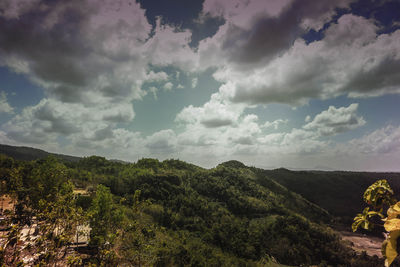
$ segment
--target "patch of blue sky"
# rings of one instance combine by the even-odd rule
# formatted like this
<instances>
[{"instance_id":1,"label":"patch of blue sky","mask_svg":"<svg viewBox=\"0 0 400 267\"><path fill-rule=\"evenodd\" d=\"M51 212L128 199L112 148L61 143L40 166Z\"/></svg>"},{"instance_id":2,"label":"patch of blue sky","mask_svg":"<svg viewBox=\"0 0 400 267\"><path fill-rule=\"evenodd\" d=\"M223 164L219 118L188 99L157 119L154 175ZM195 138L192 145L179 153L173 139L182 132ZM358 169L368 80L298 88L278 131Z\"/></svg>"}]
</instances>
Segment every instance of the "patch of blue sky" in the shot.
<instances>
[{"instance_id":1,"label":"patch of blue sky","mask_svg":"<svg viewBox=\"0 0 400 267\"><path fill-rule=\"evenodd\" d=\"M6 92L8 101L10 105L14 108L15 112L19 113L24 107L37 104L44 96L44 92L42 88L38 86L33 83L24 75L16 73L4 67L0 67L0 91Z\"/></svg>"},{"instance_id":2,"label":"patch of blue sky","mask_svg":"<svg viewBox=\"0 0 400 267\"><path fill-rule=\"evenodd\" d=\"M220 85L212 76L213 71L211 70L196 74L189 74L172 67L164 68L153 68L153 71L163 71L167 73L169 77L168 81L157 83L147 83L142 88L149 92L142 100L134 102L135 118L126 128L135 131L139 131L144 134L150 134L160 130L167 129L179 130L179 126L174 121L177 114L185 107L191 105L196 106L200 106L209 100L211 94L217 92ZM166 90L162 87L168 82L172 82L173 86L171 90ZM157 88L157 98L149 91L152 86ZM197 77L197 83L196 87L192 88L192 81ZM180 84L184 88L177 88Z\"/></svg>"},{"instance_id":3,"label":"patch of blue sky","mask_svg":"<svg viewBox=\"0 0 400 267\"><path fill-rule=\"evenodd\" d=\"M343 96L326 100L311 100L308 107L309 114L312 119L323 110L327 110L331 106L335 106L336 108L347 107L353 103L358 103L357 115L362 116L366 122L364 125L352 130L327 137L326 138L336 142L345 142L352 139L359 138L374 131L385 127L389 125L398 126L400 125L400 119L398 115L400 112L399 102L400 104L400 95L384 95L384 96L368 98L350 98Z\"/></svg>"},{"instance_id":4,"label":"patch of blue sky","mask_svg":"<svg viewBox=\"0 0 400 267\"><path fill-rule=\"evenodd\" d=\"M221 18L212 17L208 16L203 18L202 22L198 24L197 20L201 12L204 0L177 0L171 1L149 0L139 0L142 8L146 9L146 16L150 24L152 24L154 29L156 25L156 20L160 17L162 24L168 24L176 26L183 30L186 29L190 29L192 33L192 39L189 45L196 48L200 40L214 35L217 31L219 26L223 24L224 20Z\"/></svg>"},{"instance_id":5,"label":"patch of blue sky","mask_svg":"<svg viewBox=\"0 0 400 267\"><path fill-rule=\"evenodd\" d=\"M371 0L360 0L351 5L351 11L353 14L376 20L381 29L378 33L390 33L400 28L399 24L394 22L400 22L400 1L396 0L379 1Z\"/></svg>"},{"instance_id":6,"label":"patch of blue sky","mask_svg":"<svg viewBox=\"0 0 400 267\"><path fill-rule=\"evenodd\" d=\"M336 12L337 13L329 22L325 23L323 27L317 31L312 29L303 34L302 37L307 44L316 41L322 40L324 37L324 31L333 23L337 23L337 21L342 15L351 13L355 15L364 17L368 19L374 19L377 23L380 28L378 32L380 34L391 33L400 28L400 1L396 0L381 1L369 0L360 0L351 4L351 9L337 9Z\"/></svg>"}]
</instances>

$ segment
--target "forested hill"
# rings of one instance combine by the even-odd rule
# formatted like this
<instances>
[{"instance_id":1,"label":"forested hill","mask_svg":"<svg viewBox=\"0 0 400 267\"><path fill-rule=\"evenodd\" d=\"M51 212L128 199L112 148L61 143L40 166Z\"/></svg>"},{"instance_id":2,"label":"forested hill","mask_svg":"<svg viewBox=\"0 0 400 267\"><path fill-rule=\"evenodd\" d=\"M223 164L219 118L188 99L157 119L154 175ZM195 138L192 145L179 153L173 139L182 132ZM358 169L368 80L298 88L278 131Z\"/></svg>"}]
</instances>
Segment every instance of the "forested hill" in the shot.
<instances>
[{"instance_id":1,"label":"forested hill","mask_svg":"<svg viewBox=\"0 0 400 267\"><path fill-rule=\"evenodd\" d=\"M64 161L78 161L82 158L78 157L60 154L50 153L43 150L30 147L16 146L12 146L8 145L0 144L0 154L3 154L18 160L28 160L26 161L33 160L42 159L46 158L50 156L53 156L60 159Z\"/></svg>"},{"instance_id":2,"label":"forested hill","mask_svg":"<svg viewBox=\"0 0 400 267\"><path fill-rule=\"evenodd\" d=\"M336 217L341 217L341 221L351 225L354 215L364 208L366 205L362 198L364 192L371 184L380 179L387 179L396 194L397 199L400 199L400 173L386 173L364 172L330 171L293 171L285 169L266 170L255 168L249 168L253 171L262 179L262 177L268 177L288 188L290 190L299 194L308 200L327 210L330 214Z\"/></svg>"},{"instance_id":3,"label":"forested hill","mask_svg":"<svg viewBox=\"0 0 400 267\"><path fill-rule=\"evenodd\" d=\"M284 186L291 191L300 195L307 200L326 210L332 215L336 217L340 217L343 222L350 223L355 214L363 208L364 203L361 197L366 188L378 179L387 179L396 192L400 192L400 173L394 173L355 172L339 171L295 171L282 168L272 170L268 170L246 166L242 163L237 161L229 161L221 164L221 166L238 169L245 168L254 172L258 178L260 184L267 183L271 179ZM0 154L4 154L17 160L31 160L44 159L50 156L54 156L62 161L71 162L77 162L83 158L67 155L50 153L39 149L28 147L20 147L0 144ZM128 163L123 161L110 160L117 163ZM268 177L267 181L263 181L263 177ZM400 195L397 196L400 200Z\"/></svg>"},{"instance_id":4,"label":"forested hill","mask_svg":"<svg viewBox=\"0 0 400 267\"><path fill-rule=\"evenodd\" d=\"M5 156L0 156L0 173L2 194L6 194L14 200L15 208L3 222L13 222L13 228L9 230L6 245L1 251L0 256L5 266L15 266L26 253L39 256L32 258L35 264L41 262L46 264L71 263L136 266L277 266L281 264L292 266L321 264L335 266L379 266L383 261L365 255L357 256L326 224L333 218L325 210L286 188L257 169L249 168L238 162L228 162L209 170L178 160L141 159L137 163L125 164L94 156L71 162L62 162L53 157L28 162L15 160ZM71 245L75 236L73 229L85 224L89 224L90 230L87 251L71 255L65 252ZM39 224L37 231L41 238L34 239L28 246L19 240L18 232L26 225Z\"/></svg>"}]
</instances>

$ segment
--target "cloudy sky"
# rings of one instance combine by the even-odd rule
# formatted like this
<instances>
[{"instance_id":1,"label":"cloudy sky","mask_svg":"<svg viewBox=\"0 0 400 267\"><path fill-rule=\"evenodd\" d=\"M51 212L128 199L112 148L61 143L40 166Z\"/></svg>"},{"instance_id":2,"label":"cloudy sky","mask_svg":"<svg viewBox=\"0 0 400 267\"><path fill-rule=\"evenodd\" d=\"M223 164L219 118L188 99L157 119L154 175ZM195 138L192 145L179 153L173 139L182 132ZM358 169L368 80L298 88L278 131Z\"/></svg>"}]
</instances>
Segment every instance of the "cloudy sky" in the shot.
<instances>
[{"instance_id":1,"label":"cloudy sky","mask_svg":"<svg viewBox=\"0 0 400 267\"><path fill-rule=\"evenodd\" d=\"M0 0L0 143L36 147L52 152L82 156L97 155L134 162L141 157L177 158L206 167L212 167L226 160L235 159L250 165L267 168L285 167L289 168L400 171L400 2L396 0L167 0L72 0Z\"/></svg>"}]
</instances>

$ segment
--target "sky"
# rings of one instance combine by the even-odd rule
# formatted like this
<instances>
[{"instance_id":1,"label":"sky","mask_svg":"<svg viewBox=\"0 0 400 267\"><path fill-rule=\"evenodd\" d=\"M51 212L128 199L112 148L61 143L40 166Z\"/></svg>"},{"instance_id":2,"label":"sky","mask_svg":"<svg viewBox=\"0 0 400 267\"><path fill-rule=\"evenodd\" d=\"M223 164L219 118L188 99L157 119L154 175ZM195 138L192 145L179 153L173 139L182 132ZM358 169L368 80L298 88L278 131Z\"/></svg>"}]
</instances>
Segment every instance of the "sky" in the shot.
<instances>
[{"instance_id":1,"label":"sky","mask_svg":"<svg viewBox=\"0 0 400 267\"><path fill-rule=\"evenodd\" d=\"M180 159L208 168L228 160L239 160L247 165L268 168L379 171L400 171L400 2L396 0L171 0L70 0L0 0L0 143L39 148L51 152L82 156L96 155L133 162L141 158Z\"/></svg>"}]
</instances>

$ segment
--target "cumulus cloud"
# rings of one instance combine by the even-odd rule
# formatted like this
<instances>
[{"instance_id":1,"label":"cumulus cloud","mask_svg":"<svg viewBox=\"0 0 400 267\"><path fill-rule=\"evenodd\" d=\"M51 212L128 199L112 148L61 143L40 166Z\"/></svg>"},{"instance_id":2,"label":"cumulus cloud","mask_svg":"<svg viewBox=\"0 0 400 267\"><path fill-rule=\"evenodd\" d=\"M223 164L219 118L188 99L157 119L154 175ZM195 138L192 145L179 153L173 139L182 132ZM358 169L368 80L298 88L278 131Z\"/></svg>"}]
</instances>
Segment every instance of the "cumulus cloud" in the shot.
<instances>
[{"instance_id":1,"label":"cumulus cloud","mask_svg":"<svg viewBox=\"0 0 400 267\"><path fill-rule=\"evenodd\" d=\"M132 121L134 117L132 101L141 99L147 92L142 89L144 82L157 83L168 81L168 76L164 71L157 72L152 70L152 66L164 66L173 65L189 71L195 67L196 55L188 45L191 39L191 32L167 25L161 25L160 18L153 29L139 3L127 0L118 1L106 0L99 4L96 0L74 1L36 1L19 0L15 1L2 1L0 5L0 66L5 66L17 73L21 73L45 90L45 98L35 106L29 107L6 125L10 137L17 138L19 142L29 142L42 143L48 140L54 140L56 133L72 139L87 138L89 129L94 132L100 129L107 129L109 135L117 127L116 123L124 123ZM1 104L4 111L11 112L11 108L3 96ZM172 83L167 82L165 89L172 89ZM105 130L95 138L106 137ZM156 97L154 88L149 91ZM86 120L89 126L82 126Z\"/></svg>"},{"instance_id":2,"label":"cumulus cloud","mask_svg":"<svg viewBox=\"0 0 400 267\"><path fill-rule=\"evenodd\" d=\"M277 34L267 34L263 32L272 28L261 23L260 32L257 32L257 12L247 14L237 13L243 16L256 16L250 19L222 14L229 17L229 21L211 38L201 41L199 46L200 64L206 66L219 66L213 77L224 85L219 89L222 95L234 102L254 104L283 103L293 105L303 105L313 98L325 99L345 95L352 97L367 97L400 92L400 82L398 73L400 69L400 48L397 44L400 40L400 30L387 34L378 34L379 28L374 21L351 14L342 15L336 23L331 23L325 31L321 40L308 43L296 32L288 31L288 37L291 41L282 41L288 44L276 44L276 49L266 49L264 42L273 46L275 41L268 38ZM297 29L304 29L315 28L313 20L326 22L334 13L334 6L344 7L348 5L347 1L330 1L327 7L315 6L315 18L313 9L304 12L304 17L300 16L297 21L289 24ZM286 5L275 16L259 15L262 20L275 20L280 30L286 27L284 21L285 14L304 1L294 1ZM236 20L245 25L252 25L249 30L253 35L245 35L240 27L235 25ZM260 47L260 53L251 43L252 37ZM243 5L250 4L254 1L239 2ZM234 6L234 2L230 5L224 1L225 5ZM226 38L233 38L230 43ZM220 5L220 9L227 8Z\"/></svg>"},{"instance_id":3,"label":"cumulus cloud","mask_svg":"<svg viewBox=\"0 0 400 267\"><path fill-rule=\"evenodd\" d=\"M7 94L3 91L1 91L0 94L0 113L4 113L13 114L14 112L14 108L8 103Z\"/></svg>"},{"instance_id":4,"label":"cumulus cloud","mask_svg":"<svg viewBox=\"0 0 400 267\"><path fill-rule=\"evenodd\" d=\"M207 165L213 161L228 158L241 153L247 153L257 148L257 136L262 132L258 124L258 117L252 113L244 116L239 117L235 124L218 127L208 128L199 121L189 122L185 125L184 131L178 135L178 143L182 148L182 154L189 158L194 158L203 162L208 161Z\"/></svg>"},{"instance_id":5,"label":"cumulus cloud","mask_svg":"<svg viewBox=\"0 0 400 267\"><path fill-rule=\"evenodd\" d=\"M0 143L2 144L17 145L17 143L13 140L9 138L8 137L6 132L2 131L0 131Z\"/></svg>"},{"instance_id":6,"label":"cumulus cloud","mask_svg":"<svg viewBox=\"0 0 400 267\"><path fill-rule=\"evenodd\" d=\"M232 144L251 145L256 134L260 132L260 128L258 124L258 117L253 114L243 116L244 106L239 104L233 104L223 99L217 93L212 95L211 99L202 106L198 107L190 106L184 108L176 117L175 121L184 126L184 131L178 135L179 144L189 147L202 147L207 150L212 149L215 154L227 153L227 149L232 149Z\"/></svg>"},{"instance_id":7,"label":"cumulus cloud","mask_svg":"<svg viewBox=\"0 0 400 267\"><path fill-rule=\"evenodd\" d=\"M103 129L99 128L93 132L84 136L72 136L72 143L62 148L62 153L71 153L79 155L93 155L93 154L105 156L109 158L115 158L129 161L133 161L146 154L145 141L139 132L134 132L120 128L113 128L106 125Z\"/></svg>"},{"instance_id":8,"label":"cumulus cloud","mask_svg":"<svg viewBox=\"0 0 400 267\"><path fill-rule=\"evenodd\" d=\"M320 28L334 14L336 8L346 8L351 1L344 0L330 1L320 1L318 2L306 0L282 1L259 1L255 0L249 1L226 1L206 0L203 5L203 13L215 16L221 16L227 21L219 30L216 35L209 39L200 43L199 48L200 52L205 56L217 53L219 55L214 63L225 60L234 63L237 68L243 69L243 64L247 68L249 64L265 63L276 57L291 47L296 39L309 28Z\"/></svg>"},{"instance_id":9,"label":"cumulus cloud","mask_svg":"<svg viewBox=\"0 0 400 267\"><path fill-rule=\"evenodd\" d=\"M369 134L364 135L360 138L351 140L345 145L337 144L337 150L342 153L351 154L370 154L375 157L378 155L383 154L400 153L400 127L396 127L392 125L389 125L381 129L378 129Z\"/></svg>"},{"instance_id":10,"label":"cumulus cloud","mask_svg":"<svg viewBox=\"0 0 400 267\"><path fill-rule=\"evenodd\" d=\"M222 99L218 93L212 95L210 100L201 107L195 107L191 105L183 109L176 117L176 121L180 123L201 124L208 128L216 128L224 126L233 125L238 119L244 109L244 105L236 105Z\"/></svg>"},{"instance_id":11,"label":"cumulus cloud","mask_svg":"<svg viewBox=\"0 0 400 267\"><path fill-rule=\"evenodd\" d=\"M278 129L280 125L285 124L289 123L288 122L288 121L286 118L285 120L281 119L277 119L277 120L271 122L269 121L265 122L262 126L262 127L267 128L272 128L276 130Z\"/></svg>"},{"instance_id":12,"label":"cumulus cloud","mask_svg":"<svg viewBox=\"0 0 400 267\"><path fill-rule=\"evenodd\" d=\"M301 23L307 20L318 20L327 13L333 13L335 7L345 7L348 1L319 1L319 2L304 0L298 0L292 2L282 10L278 16L272 17L261 13L259 9L253 10L254 18L251 19L252 27L248 29L243 29L237 26L231 26L227 31L226 38L222 44L223 49L228 51L228 57L233 61L239 63L253 63L264 59L269 60L277 56L282 52L291 47L297 37L306 31ZM266 1L264 5L270 5Z\"/></svg>"},{"instance_id":13,"label":"cumulus cloud","mask_svg":"<svg viewBox=\"0 0 400 267\"><path fill-rule=\"evenodd\" d=\"M146 147L149 149L152 154L168 154L170 155L175 152L176 148L176 144L177 142L175 133L172 130L168 129L169 130L164 130L157 132L152 135L147 137L146 140Z\"/></svg>"},{"instance_id":14,"label":"cumulus cloud","mask_svg":"<svg viewBox=\"0 0 400 267\"><path fill-rule=\"evenodd\" d=\"M193 78L191 82L191 87L194 88L197 86L198 82L198 78L196 77L197 78Z\"/></svg>"},{"instance_id":15,"label":"cumulus cloud","mask_svg":"<svg viewBox=\"0 0 400 267\"><path fill-rule=\"evenodd\" d=\"M346 107L335 108L334 106L330 106L327 110L321 112L320 114L316 115L314 119L305 125L304 124L303 129L314 131L317 131L320 135L324 136L328 136L333 135L355 129L362 126L366 123L363 117L357 115L358 103L354 103Z\"/></svg>"},{"instance_id":16,"label":"cumulus cloud","mask_svg":"<svg viewBox=\"0 0 400 267\"><path fill-rule=\"evenodd\" d=\"M183 109L177 116L176 120L185 126L183 132L177 136L178 142L183 148L182 154L192 156L189 151L195 151L200 155L211 154L223 157L252 157L256 155L262 157L272 154L280 158L302 155L309 157L316 155L329 154L332 149L333 144L331 140L324 140L320 137L330 136L357 128L365 124L365 120L357 114L358 104L352 104L347 107L336 108L332 106L312 118L301 128L293 128L286 132L269 133L270 128L276 130L282 125L287 124L288 120L280 119L270 122L259 123L257 115L253 114L244 115L244 106L239 105L236 110L231 108L236 104L229 103L216 92L210 101L199 107L190 106ZM226 114L231 114L232 120L228 120ZM220 110L226 113L219 114Z\"/></svg>"},{"instance_id":17,"label":"cumulus cloud","mask_svg":"<svg viewBox=\"0 0 400 267\"><path fill-rule=\"evenodd\" d=\"M149 92L153 94L154 99L158 100L156 99L158 99L157 95L158 89L155 87L153 86L149 88Z\"/></svg>"},{"instance_id":18,"label":"cumulus cloud","mask_svg":"<svg viewBox=\"0 0 400 267\"><path fill-rule=\"evenodd\" d=\"M198 48L191 48L192 30L164 24L159 17L154 26L149 23L139 3L127 0L118 1L104 0L100 6L96 0L71 1L5 0L0 2L0 65L24 75L45 90L45 96L37 105L28 106L1 127L0 139L8 143L38 144L56 147L60 139L67 142L66 150L83 154L93 153L128 159L141 155L164 157L178 155L209 165L228 158L245 156L258 165L267 159L272 163L284 159L290 162L299 162L298 154L310 160L321 155L334 156L331 151L334 145L324 137L355 129L365 124L363 117L357 114L358 104L353 104L347 107L330 107L314 117L307 116L303 128L292 128L285 118L260 123L257 114L246 114L259 104L280 103L292 105L303 105L311 99L327 99L343 95L350 97L368 97L400 92L400 30L381 35L379 24L372 20L350 14L343 15L333 22L338 8L348 8L352 0L325 0L321 1L301 0L204 0L202 12L195 22L204 23L211 17L221 18L222 24L214 35L199 41ZM210 100L199 106L188 105L175 116L179 131L168 129L144 136L139 132L128 130L135 117L134 101L142 99L146 94L152 94L156 100L158 90L171 90L184 84L195 88L203 70L211 71L214 79L220 83L219 91L211 96ZM346 143L347 148L358 148L360 153L398 153L399 129L391 126ZM6 93L0 93L0 112L11 114L15 110L8 102ZM308 43L302 36L310 29L322 31L320 40ZM341 147L336 147L335 153L351 153ZM284 124L287 131L277 131Z\"/></svg>"},{"instance_id":19,"label":"cumulus cloud","mask_svg":"<svg viewBox=\"0 0 400 267\"><path fill-rule=\"evenodd\" d=\"M398 161L400 154L400 126L390 125L377 129L358 138L353 139L343 143L338 143L332 146L325 155L321 155L321 158L326 162L330 162L331 166L338 166L335 168L340 169L368 171L384 171L382 172L394 171L398 172Z\"/></svg>"},{"instance_id":20,"label":"cumulus cloud","mask_svg":"<svg viewBox=\"0 0 400 267\"><path fill-rule=\"evenodd\" d=\"M149 82L160 82L168 80L168 75L164 72L163 71L159 72L150 71L147 75L147 77L146 81Z\"/></svg>"},{"instance_id":21,"label":"cumulus cloud","mask_svg":"<svg viewBox=\"0 0 400 267\"><path fill-rule=\"evenodd\" d=\"M171 91L173 87L173 84L170 82L166 82L168 83L165 83L163 87L165 89L163 90L170 91Z\"/></svg>"},{"instance_id":22,"label":"cumulus cloud","mask_svg":"<svg viewBox=\"0 0 400 267\"><path fill-rule=\"evenodd\" d=\"M182 133L177 136L178 142L183 148L182 154L194 157L194 151L200 155L212 155L216 157L221 157L225 158L255 155L263 156L271 154L283 156L303 153L307 154L318 153L325 150L330 142L319 140L320 136L317 131L293 128L288 132L268 133L269 128L278 129L280 125L286 124L289 120L280 119L270 122L260 123L256 114L244 114L245 105L235 104L221 98L220 94L216 93L212 97L210 101L206 102L203 106L197 107L189 106L183 109L176 117L176 121L184 125L184 129Z\"/></svg>"},{"instance_id":23,"label":"cumulus cloud","mask_svg":"<svg viewBox=\"0 0 400 267\"><path fill-rule=\"evenodd\" d=\"M124 123L132 120L134 116L132 105L128 102L116 106L96 105L86 107L77 103L65 103L57 100L45 98L40 101L38 105L25 107L22 112L13 118L3 126L10 137L20 142L43 144L52 140L54 141L59 134L68 137L72 140L87 139L99 140L104 134L99 134L98 131L105 128L116 125L116 123Z\"/></svg>"},{"instance_id":24,"label":"cumulus cloud","mask_svg":"<svg viewBox=\"0 0 400 267\"><path fill-rule=\"evenodd\" d=\"M143 46L146 50L146 55L148 59L153 65L164 66L172 65L186 71L194 71L197 67L198 55L190 48L189 44L191 41L192 34L190 30L184 30L168 25L161 25L161 19L158 19L156 27L154 30L154 34Z\"/></svg>"},{"instance_id":25,"label":"cumulus cloud","mask_svg":"<svg viewBox=\"0 0 400 267\"><path fill-rule=\"evenodd\" d=\"M121 1L117 3L105 0L104 5L96 5L95 1L68 2L60 1L53 1L38 4L40 8L33 8L18 17L19 19L12 20L2 17L0 22L2 34L0 45L1 64L28 75L31 79L48 90L48 94L65 102L77 103L75 102L91 103L96 102L91 93L95 92L98 98L106 98L113 94L123 98L128 97L133 98L141 96L140 84L135 81L145 77L144 71L146 66L142 53L141 44L147 37L151 30L151 26L144 17L144 12L137 3L129 5L127 1ZM136 64L131 64L134 57ZM139 48L131 50L132 46Z\"/></svg>"}]
</instances>

